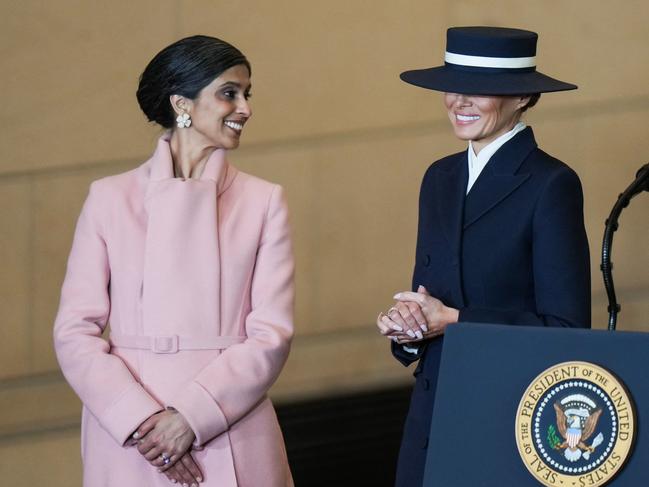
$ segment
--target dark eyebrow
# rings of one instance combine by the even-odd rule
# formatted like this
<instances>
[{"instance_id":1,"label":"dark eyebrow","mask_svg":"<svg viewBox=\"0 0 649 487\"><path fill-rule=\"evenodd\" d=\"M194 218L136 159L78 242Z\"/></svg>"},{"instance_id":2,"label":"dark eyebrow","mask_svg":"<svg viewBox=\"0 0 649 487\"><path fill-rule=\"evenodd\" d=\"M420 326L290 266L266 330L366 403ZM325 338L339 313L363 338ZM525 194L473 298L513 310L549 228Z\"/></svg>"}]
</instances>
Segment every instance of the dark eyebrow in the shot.
<instances>
[{"instance_id":1,"label":"dark eyebrow","mask_svg":"<svg viewBox=\"0 0 649 487\"><path fill-rule=\"evenodd\" d=\"M227 81L221 85L220 88L232 86L237 88L242 89L242 85L240 83L233 81ZM246 89L250 89L251 88L251 84L248 84L246 88Z\"/></svg>"}]
</instances>

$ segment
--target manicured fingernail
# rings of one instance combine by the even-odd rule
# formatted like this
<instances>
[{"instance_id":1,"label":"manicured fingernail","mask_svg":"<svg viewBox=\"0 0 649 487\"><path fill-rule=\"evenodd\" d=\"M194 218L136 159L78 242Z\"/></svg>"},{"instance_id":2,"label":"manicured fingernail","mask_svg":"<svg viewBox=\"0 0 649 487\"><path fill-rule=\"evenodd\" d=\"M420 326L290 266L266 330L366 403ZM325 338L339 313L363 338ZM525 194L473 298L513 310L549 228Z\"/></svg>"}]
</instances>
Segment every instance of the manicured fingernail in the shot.
<instances>
[{"instance_id":1,"label":"manicured fingernail","mask_svg":"<svg viewBox=\"0 0 649 487\"><path fill-rule=\"evenodd\" d=\"M404 329L400 326L395 324L394 325L390 325L393 330L401 332Z\"/></svg>"},{"instance_id":2,"label":"manicured fingernail","mask_svg":"<svg viewBox=\"0 0 649 487\"><path fill-rule=\"evenodd\" d=\"M400 299L401 297L401 293L398 293L394 295L393 298L394 299Z\"/></svg>"},{"instance_id":3,"label":"manicured fingernail","mask_svg":"<svg viewBox=\"0 0 649 487\"><path fill-rule=\"evenodd\" d=\"M174 484L178 483L177 482L177 480L175 479L171 479L171 482Z\"/></svg>"},{"instance_id":4,"label":"manicured fingernail","mask_svg":"<svg viewBox=\"0 0 649 487\"><path fill-rule=\"evenodd\" d=\"M397 342L398 338L395 336L391 336L389 337L392 341Z\"/></svg>"},{"instance_id":5,"label":"manicured fingernail","mask_svg":"<svg viewBox=\"0 0 649 487\"><path fill-rule=\"evenodd\" d=\"M428 327L424 324L421 324L420 327L424 332L427 332L428 331Z\"/></svg>"},{"instance_id":6,"label":"manicured fingernail","mask_svg":"<svg viewBox=\"0 0 649 487\"><path fill-rule=\"evenodd\" d=\"M137 431L135 432L134 432L132 436L133 436L134 439L138 439L140 436L139 432Z\"/></svg>"},{"instance_id":7,"label":"manicured fingernail","mask_svg":"<svg viewBox=\"0 0 649 487\"><path fill-rule=\"evenodd\" d=\"M409 329L407 332L407 333L411 338L415 338L416 337L415 333L411 330Z\"/></svg>"},{"instance_id":8,"label":"manicured fingernail","mask_svg":"<svg viewBox=\"0 0 649 487\"><path fill-rule=\"evenodd\" d=\"M200 477L197 477L197 481L200 482L204 481L203 480L202 477L198 476Z\"/></svg>"},{"instance_id":9,"label":"manicured fingernail","mask_svg":"<svg viewBox=\"0 0 649 487\"><path fill-rule=\"evenodd\" d=\"M183 487L189 487L187 483L183 483L183 485L182 483Z\"/></svg>"},{"instance_id":10,"label":"manicured fingernail","mask_svg":"<svg viewBox=\"0 0 649 487\"><path fill-rule=\"evenodd\" d=\"M417 330L415 333L418 339L423 339L423 335L421 331Z\"/></svg>"}]
</instances>

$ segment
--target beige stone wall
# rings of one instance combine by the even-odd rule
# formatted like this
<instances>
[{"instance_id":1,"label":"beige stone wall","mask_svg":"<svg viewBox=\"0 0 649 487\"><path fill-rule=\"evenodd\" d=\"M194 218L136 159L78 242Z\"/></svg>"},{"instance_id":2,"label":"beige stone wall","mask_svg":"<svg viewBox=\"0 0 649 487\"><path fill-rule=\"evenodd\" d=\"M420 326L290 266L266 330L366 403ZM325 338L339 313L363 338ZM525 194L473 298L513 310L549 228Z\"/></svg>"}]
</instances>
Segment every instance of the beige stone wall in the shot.
<instances>
[{"instance_id":1,"label":"beige stone wall","mask_svg":"<svg viewBox=\"0 0 649 487\"><path fill-rule=\"evenodd\" d=\"M374 331L373 320L379 310L389 306L392 293L409 286L414 251L417 191L422 173L430 162L463 146L451 136L438 94L404 85L397 76L401 70L440 64L446 26L487 24L524 27L540 32L539 63L542 71L579 84L579 91L545 96L528 117L544 149L572 165L583 178L587 223L592 250L594 325L602 329L606 323L605 298L598 268L603 223L618 193L631 181L637 168L647 161L646 143L649 108L649 34L645 26L649 5L641 0L618 3L601 0L388 1L384 0L276 1L143 0L134 2L8 0L0 4L0 85L3 98L0 138L0 404L0 474L8 486L37 485L80 485L77 430L79 403L59 374L51 345L51 329L76 217L90 180L133 167L147 157L159 132L140 115L134 95L140 71L156 51L176 39L195 33L215 34L241 47L253 64L254 119L247 127L241 148L230 156L238 167L286 186L292 211L298 268L297 334L291 358L272 395L279 400L408 382L410 373L390 358L386 344ZM623 306L619 329L646 331L649 302L647 195L640 195L623 215L613 253L619 298Z\"/></svg>"}]
</instances>

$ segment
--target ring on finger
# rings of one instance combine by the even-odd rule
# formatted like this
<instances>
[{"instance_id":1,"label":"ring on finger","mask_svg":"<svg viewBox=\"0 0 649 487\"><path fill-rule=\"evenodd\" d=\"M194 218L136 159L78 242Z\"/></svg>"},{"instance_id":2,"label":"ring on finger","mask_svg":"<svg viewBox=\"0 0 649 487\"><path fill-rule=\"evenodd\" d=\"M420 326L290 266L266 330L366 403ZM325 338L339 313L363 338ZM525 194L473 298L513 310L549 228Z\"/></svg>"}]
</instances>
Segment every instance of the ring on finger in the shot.
<instances>
[{"instance_id":1,"label":"ring on finger","mask_svg":"<svg viewBox=\"0 0 649 487\"><path fill-rule=\"evenodd\" d=\"M171 459L170 458L166 453L162 453L160 456L160 457L165 465L169 464Z\"/></svg>"}]
</instances>

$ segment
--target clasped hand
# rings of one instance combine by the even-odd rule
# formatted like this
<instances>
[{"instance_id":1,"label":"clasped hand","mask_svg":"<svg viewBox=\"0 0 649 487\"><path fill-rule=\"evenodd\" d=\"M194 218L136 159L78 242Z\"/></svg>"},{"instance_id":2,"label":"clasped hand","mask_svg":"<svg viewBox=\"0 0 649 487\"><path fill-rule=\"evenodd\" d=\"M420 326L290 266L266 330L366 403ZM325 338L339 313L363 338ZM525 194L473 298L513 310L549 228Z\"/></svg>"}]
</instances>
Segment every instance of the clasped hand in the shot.
<instances>
[{"instance_id":1,"label":"clasped hand","mask_svg":"<svg viewBox=\"0 0 649 487\"><path fill-rule=\"evenodd\" d=\"M153 415L143 422L132 436L130 444L136 445L138 450L149 463L165 474L172 483L180 483L184 485L198 485L202 480L201 472L189 451L195 438L195 434L184 417L177 411L173 409L167 409Z\"/></svg>"},{"instance_id":2,"label":"clasped hand","mask_svg":"<svg viewBox=\"0 0 649 487\"><path fill-rule=\"evenodd\" d=\"M423 286L419 286L416 292L400 292L395 295L396 304L386 312L381 312L377 318L377 326L381 334L390 338L397 343L410 343L417 342L443 334L449 324L457 322L459 314L457 309L446 306L438 299L430 295Z\"/></svg>"}]
</instances>

